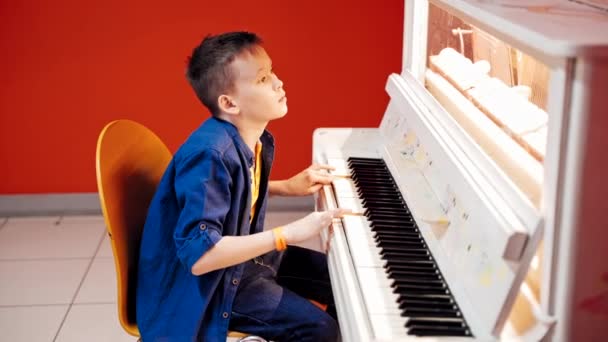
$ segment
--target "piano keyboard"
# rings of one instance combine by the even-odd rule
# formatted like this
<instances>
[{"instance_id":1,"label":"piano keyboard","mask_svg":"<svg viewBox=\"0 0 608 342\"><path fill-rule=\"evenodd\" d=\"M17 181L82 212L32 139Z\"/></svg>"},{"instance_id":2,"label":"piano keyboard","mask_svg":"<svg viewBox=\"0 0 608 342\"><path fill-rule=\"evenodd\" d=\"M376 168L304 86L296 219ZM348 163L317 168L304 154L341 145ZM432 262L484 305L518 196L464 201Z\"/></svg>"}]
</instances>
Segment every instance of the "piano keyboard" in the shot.
<instances>
[{"instance_id":1,"label":"piano keyboard","mask_svg":"<svg viewBox=\"0 0 608 342\"><path fill-rule=\"evenodd\" d=\"M362 210L362 216L347 216L343 219L347 238L371 322L376 338L392 338L406 335L413 336L452 336L473 337L472 333L439 270L394 180L382 159L350 157L348 162L354 187L349 185L360 203L356 206ZM353 198L344 197L344 188L334 187L338 203L352 202Z\"/></svg>"}]
</instances>

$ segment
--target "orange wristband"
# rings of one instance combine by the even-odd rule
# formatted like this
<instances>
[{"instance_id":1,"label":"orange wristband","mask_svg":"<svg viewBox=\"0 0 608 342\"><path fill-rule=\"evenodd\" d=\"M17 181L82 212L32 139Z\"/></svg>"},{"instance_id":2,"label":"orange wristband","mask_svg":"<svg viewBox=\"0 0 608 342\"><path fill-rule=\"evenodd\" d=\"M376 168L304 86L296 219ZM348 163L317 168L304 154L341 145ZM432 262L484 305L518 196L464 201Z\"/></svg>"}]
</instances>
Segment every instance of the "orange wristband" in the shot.
<instances>
[{"instance_id":1,"label":"orange wristband","mask_svg":"<svg viewBox=\"0 0 608 342\"><path fill-rule=\"evenodd\" d=\"M283 227L277 227L272 230L274 237L276 250L281 251L285 250L287 247L287 245L285 237L283 234Z\"/></svg>"}]
</instances>

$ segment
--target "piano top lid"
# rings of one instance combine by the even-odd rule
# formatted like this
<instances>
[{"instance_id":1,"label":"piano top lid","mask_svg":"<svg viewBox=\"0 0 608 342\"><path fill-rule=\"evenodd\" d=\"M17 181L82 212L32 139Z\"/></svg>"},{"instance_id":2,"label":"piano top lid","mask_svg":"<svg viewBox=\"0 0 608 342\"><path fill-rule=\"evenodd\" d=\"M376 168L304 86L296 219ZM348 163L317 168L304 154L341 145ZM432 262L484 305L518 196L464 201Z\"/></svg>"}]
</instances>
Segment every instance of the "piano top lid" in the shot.
<instances>
[{"instance_id":1,"label":"piano top lid","mask_svg":"<svg viewBox=\"0 0 608 342\"><path fill-rule=\"evenodd\" d=\"M430 0L430 2L452 13L471 24L477 26L517 48L525 47L525 49L538 54L551 57L599 56L608 58L608 0L450 0Z\"/></svg>"}]
</instances>

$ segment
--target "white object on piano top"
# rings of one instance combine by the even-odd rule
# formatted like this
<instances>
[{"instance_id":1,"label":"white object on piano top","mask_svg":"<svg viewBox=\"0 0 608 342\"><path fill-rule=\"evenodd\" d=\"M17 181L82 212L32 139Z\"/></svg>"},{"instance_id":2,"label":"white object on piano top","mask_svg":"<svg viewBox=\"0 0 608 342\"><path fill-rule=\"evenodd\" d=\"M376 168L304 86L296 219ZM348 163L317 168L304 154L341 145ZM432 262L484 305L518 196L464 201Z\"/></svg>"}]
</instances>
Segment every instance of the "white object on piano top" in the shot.
<instances>
[{"instance_id":1,"label":"white object on piano top","mask_svg":"<svg viewBox=\"0 0 608 342\"><path fill-rule=\"evenodd\" d=\"M445 48L437 56L430 56L431 65L439 70L441 75L445 76L449 81L454 82L457 89L469 95L471 99L496 121L499 126L503 127L516 136L520 136L529 132L535 131L547 124L548 118L545 112L529 101L516 90L508 86L499 79L490 77L463 55L450 48Z\"/></svg>"},{"instance_id":2,"label":"white object on piano top","mask_svg":"<svg viewBox=\"0 0 608 342\"><path fill-rule=\"evenodd\" d=\"M469 0L431 0L431 3L448 8L462 19L470 24L477 26L499 39L513 46L524 46L539 55L561 57L588 56L608 56L608 17L604 11L572 1L522 0L507 0L491 1Z\"/></svg>"},{"instance_id":3,"label":"white object on piano top","mask_svg":"<svg viewBox=\"0 0 608 342\"><path fill-rule=\"evenodd\" d=\"M460 90L465 91L476 85L483 80L488 78L488 63L473 64L468 58L465 58L455 50L451 48L444 48L437 56L430 56L431 63L435 66L448 74L450 78Z\"/></svg>"},{"instance_id":4,"label":"white object on piano top","mask_svg":"<svg viewBox=\"0 0 608 342\"><path fill-rule=\"evenodd\" d=\"M471 98L478 103L499 122L499 126L503 126L516 135L522 135L536 130L546 125L548 121L548 117L546 113L505 84L501 80L494 78L488 78L467 91Z\"/></svg>"},{"instance_id":5,"label":"white object on piano top","mask_svg":"<svg viewBox=\"0 0 608 342\"><path fill-rule=\"evenodd\" d=\"M496 172L504 172L527 198L533 203L535 207L540 207L543 178L543 165L537 160L478 109L448 82L433 71L427 69L426 74L427 89L442 105L468 134L497 165Z\"/></svg>"},{"instance_id":6,"label":"white object on piano top","mask_svg":"<svg viewBox=\"0 0 608 342\"><path fill-rule=\"evenodd\" d=\"M527 143L530 147L534 149L537 153L543 156L545 155L547 144L547 127L545 126L535 131L525 134L522 137Z\"/></svg>"}]
</instances>

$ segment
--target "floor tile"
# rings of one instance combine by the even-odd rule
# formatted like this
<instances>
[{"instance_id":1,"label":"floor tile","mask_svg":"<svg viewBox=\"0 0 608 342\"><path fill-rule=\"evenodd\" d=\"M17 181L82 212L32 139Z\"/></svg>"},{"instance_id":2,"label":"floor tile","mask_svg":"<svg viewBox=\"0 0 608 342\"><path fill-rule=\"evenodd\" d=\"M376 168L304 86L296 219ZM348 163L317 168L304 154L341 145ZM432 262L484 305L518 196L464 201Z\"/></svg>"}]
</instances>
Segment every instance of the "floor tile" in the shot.
<instances>
[{"instance_id":1,"label":"floor tile","mask_svg":"<svg viewBox=\"0 0 608 342\"><path fill-rule=\"evenodd\" d=\"M104 234L104 237L99 248L97 252L96 257L113 257L110 241L108 234Z\"/></svg>"},{"instance_id":2,"label":"floor tile","mask_svg":"<svg viewBox=\"0 0 608 342\"><path fill-rule=\"evenodd\" d=\"M66 223L97 223L106 225L105 224L104 219L102 215L72 215L68 216L62 216L60 222L61 224Z\"/></svg>"},{"instance_id":3,"label":"floor tile","mask_svg":"<svg viewBox=\"0 0 608 342\"><path fill-rule=\"evenodd\" d=\"M84 276L86 269L90 263L90 259L70 259L66 260L42 260L20 261L0 261L0 306L19 305L64 304L71 303Z\"/></svg>"},{"instance_id":4,"label":"floor tile","mask_svg":"<svg viewBox=\"0 0 608 342\"><path fill-rule=\"evenodd\" d=\"M28 224L35 223L33 224L41 223L57 224L60 220L60 216L35 216L27 217L29 216L25 216L23 217L9 217L8 219L8 223L24 224Z\"/></svg>"},{"instance_id":5,"label":"floor tile","mask_svg":"<svg viewBox=\"0 0 608 342\"><path fill-rule=\"evenodd\" d=\"M116 303L117 301L116 276L114 262L113 258L95 258L77 295L74 303Z\"/></svg>"},{"instance_id":6,"label":"floor tile","mask_svg":"<svg viewBox=\"0 0 608 342\"><path fill-rule=\"evenodd\" d=\"M55 342L80 342L84 341L91 342L134 342L138 339L126 333L121 327L117 317L117 309L115 304L74 304L70 309Z\"/></svg>"},{"instance_id":7,"label":"floor tile","mask_svg":"<svg viewBox=\"0 0 608 342\"><path fill-rule=\"evenodd\" d=\"M54 305L52 306L29 306L7 307L0 307L0 327L1 335L0 340L14 342L52 342L59 329L62 321L68 309L68 305Z\"/></svg>"},{"instance_id":8,"label":"floor tile","mask_svg":"<svg viewBox=\"0 0 608 342\"><path fill-rule=\"evenodd\" d=\"M66 223L57 225L50 221L26 221L14 222L11 217L0 231L0 260L7 260L53 258L64 258L93 257L101 241L104 230L103 224L95 223Z\"/></svg>"}]
</instances>

